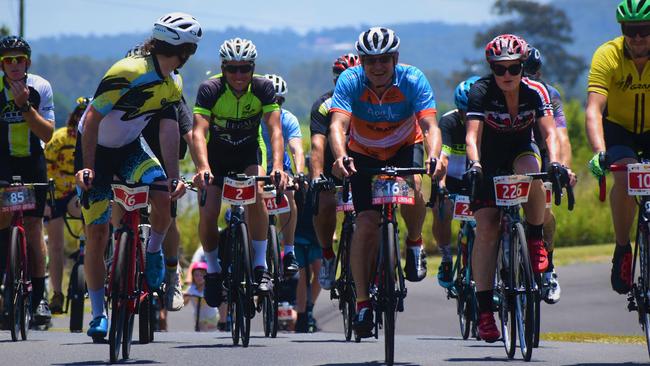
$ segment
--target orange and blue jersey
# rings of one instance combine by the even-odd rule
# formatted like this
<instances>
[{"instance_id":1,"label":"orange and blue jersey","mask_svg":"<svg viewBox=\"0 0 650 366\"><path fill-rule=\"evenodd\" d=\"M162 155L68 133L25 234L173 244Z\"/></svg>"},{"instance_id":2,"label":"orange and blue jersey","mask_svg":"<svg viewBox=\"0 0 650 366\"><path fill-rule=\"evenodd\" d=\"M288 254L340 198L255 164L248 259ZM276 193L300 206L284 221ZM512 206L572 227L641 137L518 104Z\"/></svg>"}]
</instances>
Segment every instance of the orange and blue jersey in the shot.
<instances>
[{"instance_id":1,"label":"orange and blue jersey","mask_svg":"<svg viewBox=\"0 0 650 366\"><path fill-rule=\"evenodd\" d=\"M395 68L392 86L387 89L380 98L369 87L367 78L362 66L352 67L343 72L338 79L334 92L330 112L339 112L351 116L348 148L352 151L380 160L386 160L394 156L401 147L423 142L423 134L418 122L422 117L436 114L436 105L433 91L426 77L420 70L413 66L398 64Z\"/></svg>"}]
</instances>

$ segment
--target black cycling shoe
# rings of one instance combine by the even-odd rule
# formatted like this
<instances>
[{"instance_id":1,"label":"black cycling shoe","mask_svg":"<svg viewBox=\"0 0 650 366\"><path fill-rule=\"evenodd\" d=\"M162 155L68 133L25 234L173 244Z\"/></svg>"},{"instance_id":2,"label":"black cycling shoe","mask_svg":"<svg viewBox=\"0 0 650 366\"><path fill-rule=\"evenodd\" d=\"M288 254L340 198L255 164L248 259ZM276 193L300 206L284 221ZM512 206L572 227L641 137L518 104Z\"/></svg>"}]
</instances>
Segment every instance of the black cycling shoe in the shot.
<instances>
[{"instance_id":1,"label":"black cycling shoe","mask_svg":"<svg viewBox=\"0 0 650 366\"><path fill-rule=\"evenodd\" d=\"M308 316L306 312L302 312L304 313L298 313L297 315L297 319L295 325L295 332L298 333L307 333L308 331Z\"/></svg>"},{"instance_id":2,"label":"black cycling shoe","mask_svg":"<svg viewBox=\"0 0 650 366\"><path fill-rule=\"evenodd\" d=\"M284 275L287 277L291 277L295 275L299 270L299 266L294 254L294 253L290 252L286 254L285 254L283 258L283 265Z\"/></svg>"},{"instance_id":3,"label":"black cycling shoe","mask_svg":"<svg viewBox=\"0 0 650 366\"><path fill-rule=\"evenodd\" d=\"M259 266L254 269L254 275L256 282L258 285L257 290L257 294L263 294L268 293L273 290L273 285L272 278L267 269L263 267Z\"/></svg>"},{"instance_id":4,"label":"black cycling shoe","mask_svg":"<svg viewBox=\"0 0 650 366\"><path fill-rule=\"evenodd\" d=\"M612 260L611 279L612 290L620 294L626 294L631 290L632 284L632 254L630 245L624 246L619 246L617 243Z\"/></svg>"},{"instance_id":5,"label":"black cycling shoe","mask_svg":"<svg viewBox=\"0 0 650 366\"><path fill-rule=\"evenodd\" d=\"M419 256L414 253L417 252L412 249L407 247L406 250L406 261L404 269L406 279L411 282L418 282L423 280L426 276L427 271L426 254L422 247L419 251Z\"/></svg>"},{"instance_id":6,"label":"black cycling shoe","mask_svg":"<svg viewBox=\"0 0 650 366\"><path fill-rule=\"evenodd\" d=\"M204 297L207 304L211 307L218 307L222 303L223 299L223 277L221 273L209 273L205 275L205 284Z\"/></svg>"},{"instance_id":7,"label":"black cycling shoe","mask_svg":"<svg viewBox=\"0 0 650 366\"><path fill-rule=\"evenodd\" d=\"M358 311L354 318L352 326L357 338L368 338L373 336L374 324L373 314L373 310L369 307L364 307Z\"/></svg>"}]
</instances>

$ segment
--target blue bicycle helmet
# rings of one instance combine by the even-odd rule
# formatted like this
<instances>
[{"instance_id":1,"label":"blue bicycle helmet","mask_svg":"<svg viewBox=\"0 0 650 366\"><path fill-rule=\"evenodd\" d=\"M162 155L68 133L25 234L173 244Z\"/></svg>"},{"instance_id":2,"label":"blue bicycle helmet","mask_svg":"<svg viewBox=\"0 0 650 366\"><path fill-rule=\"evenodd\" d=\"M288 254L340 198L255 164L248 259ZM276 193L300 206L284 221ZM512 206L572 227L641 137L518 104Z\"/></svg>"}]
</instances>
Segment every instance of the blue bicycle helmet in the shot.
<instances>
[{"instance_id":1,"label":"blue bicycle helmet","mask_svg":"<svg viewBox=\"0 0 650 366\"><path fill-rule=\"evenodd\" d=\"M543 63L541 54L539 50L531 46L529 56L523 64L524 72L525 76L533 75L537 74L541 68Z\"/></svg>"},{"instance_id":2,"label":"blue bicycle helmet","mask_svg":"<svg viewBox=\"0 0 650 366\"><path fill-rule=\"evenodd\" d=\"M478 76L473 76L459 83L455 90L454 95L454 101L457 108L462 111L466 112L468 107L468 97L471 86L481 78Z\"/></svg>"}]
</instances>

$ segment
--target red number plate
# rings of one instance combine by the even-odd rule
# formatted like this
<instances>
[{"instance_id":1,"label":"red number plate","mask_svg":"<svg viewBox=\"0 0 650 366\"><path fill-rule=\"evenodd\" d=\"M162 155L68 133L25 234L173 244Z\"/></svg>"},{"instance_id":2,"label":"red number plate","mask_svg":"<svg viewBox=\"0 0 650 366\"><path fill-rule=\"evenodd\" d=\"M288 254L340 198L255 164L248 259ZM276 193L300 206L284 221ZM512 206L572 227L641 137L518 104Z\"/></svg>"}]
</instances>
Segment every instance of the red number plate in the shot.
<instances>
[{"instance_id":1,"label":"red number plate","mask_svg":"<svg viewBox=\"0 0 650 366\"><path fill-rule=\"evenodd\" d=\"M276 202L276 195L275 190L271 192L264 192L263 199L269 215L275 215L285 213L291 211L286 195L283 195L281 202L278 205Z\"/></svg>"},{"instance_id":2,"label":"red number plate","mask_svg":"<svg viewBox=\"0 0 650 366\"><path fill-rule=\"evenodd\" d=\"M129 211L133 211L140 208L146 208L148 203L148 195L149 187L145 186L132 188L126 186L120 185L112 185L113 192L114 196L114 201L120 204L125 210Z\"/></svg>"},{"instance_id":3,"label":"red number plate","mask_svg":"<svg viewBox=\"0 0 650 366\"><path fill-rule=\"evenodd\" d=\"M497 206L512 206L527 202L531 182L533 178L523 175L511 175L509 176L500 176L494 177L494 183L496 203Z\"/></svg>"},{"instance_id":4,"label":"red number plate","mask_svg":"<svg viewBox=\"0 0 650 366\"><path fill-rule=\"evenodd\" d=\"M252 178L242 181L236 180L226 177L224 181L222 193L222 201L223 201L232 205L246 205L256 203L256 192L257 192L255 180Z\"/></svg>"},{"instance_id":5,"label":"red number plate","mask_svg":"<svg viewBox=\"0 0 650 366\"><path fill-rule=\"evenodd\" d=\"M375 178L372 184L372 204L375 205L391 204L412 205L415 203L414 196L414 191L402 177L392 178L379 176Z\"/></svg>"},{"instance_id":6,"label":"red number plate","mask_svg":"<svg viewBox=\"0 0 650 366\"><path fill-rule=\"evenodd\" d=\"M474 221L473 213L470 208L470 201L469 196L457 195L454 200L454 207L453 218L462 221Z\"/></svg>"},{"instance_id":7,"label":"red number plate","mask_svg":"<svg viewBox=\"0 0 650 366\"><path fill-rule=\"evenodd\" d=\"M628 178L628 195L650 195L650 164L630 164L627 166Z\"/></svg>"},{"instance_id":8,"label":"red number plate","mask_svg":"<svg viewBox=\"0 0 650 366\"><path fill-rule=\"evenodd\" d=\"M546 208L551 208L552 204L552 183L550 182L544 182Z\"/></svg>"}]
</instances>

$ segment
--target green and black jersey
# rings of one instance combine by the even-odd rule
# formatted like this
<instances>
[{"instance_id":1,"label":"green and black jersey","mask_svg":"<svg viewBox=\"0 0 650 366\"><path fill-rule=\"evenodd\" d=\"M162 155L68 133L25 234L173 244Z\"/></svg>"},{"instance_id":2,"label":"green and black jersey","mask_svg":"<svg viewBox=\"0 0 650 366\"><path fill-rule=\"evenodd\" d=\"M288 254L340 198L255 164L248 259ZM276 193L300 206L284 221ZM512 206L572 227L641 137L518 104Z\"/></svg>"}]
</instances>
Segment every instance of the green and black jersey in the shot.
<instances>
[{"instance_id":1,"label":"green and black jersey","mask_svg":"<svg viewBox=\"0 0 650 366\"><path fill-rule=\"evenodd\" d=\"M439 122L439 127L441 131L442 143L442 153L447 156L449 160L447 170L447 176L459 180L463 180L463 175L466 170L466 142L465 144L466 128L457 109L453 110L443 115Z\"/></svg>"}]
</instances>

